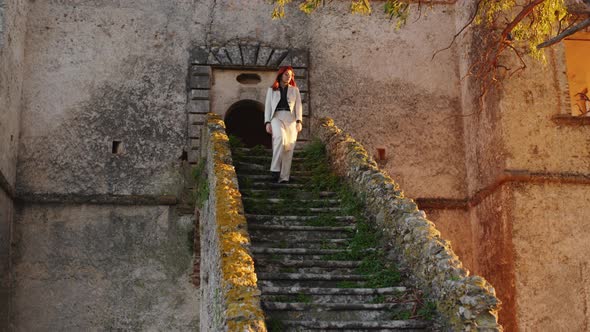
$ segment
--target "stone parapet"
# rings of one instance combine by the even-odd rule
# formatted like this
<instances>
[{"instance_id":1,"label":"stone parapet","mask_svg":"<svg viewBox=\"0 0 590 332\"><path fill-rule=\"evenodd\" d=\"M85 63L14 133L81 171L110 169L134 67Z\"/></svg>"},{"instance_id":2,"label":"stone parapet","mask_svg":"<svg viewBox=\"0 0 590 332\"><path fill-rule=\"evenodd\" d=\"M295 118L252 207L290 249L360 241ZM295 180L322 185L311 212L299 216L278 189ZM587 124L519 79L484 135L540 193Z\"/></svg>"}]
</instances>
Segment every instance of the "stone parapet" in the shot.
<instances>
[{"instance_id":1,"label":"stone parapet","mask_svg":"<svg viewBox=\"0 0 590 332\"><path fill-rule=\"evenodd\" d=\"M257 279L254 269L254 262L249 249L250 242L235 170L232 164L231 153L224 123L217 114L208 113L203 138L203 151L206 157L206 169L209 191L208 198L200 212L201 266L201 296L203 305L201 307L201 331L266 331L263 311L260 304L260 291L257 286Z\"/></svg>"},{"instance_id":2,"label":"stone parapet","mask_svg":"<svg viewBox=\"0 0 590 332\"><path fill-rule=\"evenodd\" d=\"M502 331L502 327L498 323L497 318L500 302L496 297L494 288L484 278L477 276L469 276L469 271L463 268L462 264L452 250L449 243L440 237L440 233L435 226L417 206L413 200L405 197L397 184L387 175L383 173L361 144L335 126L331 118L322 118L314 124L313 132L325 145L333 169L349 183L356 192L366 197L367 211L375 222L377 227L383 231L387 246L398 259L402 267L410 273L414 281L436 305L441 317L441 323L447 330L458 331Z\"/></svg>"}]
</instances>

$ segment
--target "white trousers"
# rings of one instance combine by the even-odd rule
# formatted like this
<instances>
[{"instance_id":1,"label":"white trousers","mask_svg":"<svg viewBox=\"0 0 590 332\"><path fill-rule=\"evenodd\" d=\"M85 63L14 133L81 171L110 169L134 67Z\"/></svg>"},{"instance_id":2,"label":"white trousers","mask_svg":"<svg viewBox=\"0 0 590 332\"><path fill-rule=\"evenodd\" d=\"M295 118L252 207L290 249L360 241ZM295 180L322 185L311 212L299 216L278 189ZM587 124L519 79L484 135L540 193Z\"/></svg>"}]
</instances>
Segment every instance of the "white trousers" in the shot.
<instances>
[{"instance_id":1,"label":"white trousers","mask_svg":"<svg viewBox=\"0 0 590 332\"><path fill-rule=\"evenodd\" d=\"M274 113L272 120L271 118L273 155L270 170L272 172L280 172L279 181L283 180L288 181L289 179L292 160L295 144L297 137L296 120L293 114L287 111L279 111Z\"/></svg>"}]
</instances>

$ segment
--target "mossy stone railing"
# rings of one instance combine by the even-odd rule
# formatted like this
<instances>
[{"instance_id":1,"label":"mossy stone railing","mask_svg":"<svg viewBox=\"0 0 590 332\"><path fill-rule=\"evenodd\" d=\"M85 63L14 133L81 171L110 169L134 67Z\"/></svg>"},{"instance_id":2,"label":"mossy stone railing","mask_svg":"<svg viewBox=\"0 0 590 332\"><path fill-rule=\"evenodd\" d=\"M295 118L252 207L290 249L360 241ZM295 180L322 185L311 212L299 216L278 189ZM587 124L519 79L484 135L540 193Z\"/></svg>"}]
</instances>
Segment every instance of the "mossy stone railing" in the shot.
<instances>
[{"instance_id":1,"label":"mossy stone railing","mask_svg":"<svg viewBox=\"0 0 590 332\"><path fill-rule=\"evenodd\" d=\"M204 130L202 144L209 191L208 197L200 211L201 277L201 331L258 331L262 332L267 331L260 302L260 291L257 286L257 277L254 270L254 262L249 249L250 242L236 175L232 162L228 137L225 132L225 125L218 115L209 112Z\"/></svg>"},{"instance_id":2,"label":"mossy stone railing","mask_svg":"<svg viewBox=\"0 0 590 332\"><path fill-rule=\"evenodd\" d=\"M395 182L387 175L383 173L361 145L350 136L335 126L331 118L323 118L316 122L312 131L326 146L327 154L334 171L352 186L354 191L366 197L367 211L375 222L378 229L383 230L388 247L399 260L401 267L408 271L416 285L425 292L426 296L437 305L437 310L441 316L441 323L446 331L503 331L497 321L497 313L500 303L495 294L494 288L484 278L477 276L470 276L450 247L449 243L440 237L440 233L432 222L426 219L425 213L418 208L414 201L406 197Z\"/></svg>"}]
</instances>

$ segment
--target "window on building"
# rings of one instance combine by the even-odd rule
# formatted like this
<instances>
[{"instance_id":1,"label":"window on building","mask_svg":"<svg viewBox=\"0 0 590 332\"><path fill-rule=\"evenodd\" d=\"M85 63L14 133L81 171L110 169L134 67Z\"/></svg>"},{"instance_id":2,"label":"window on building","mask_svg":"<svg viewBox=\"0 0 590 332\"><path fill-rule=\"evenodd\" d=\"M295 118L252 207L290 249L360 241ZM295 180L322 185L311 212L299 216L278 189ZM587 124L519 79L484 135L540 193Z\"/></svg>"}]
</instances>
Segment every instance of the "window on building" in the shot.
<instances>
[{"instance_id":1,"label":"window on building","mask_svg":"<svg viewBox=\"0 0 590 332\"><path fill-rule=\"evenodd\" d=\"M590 51L590 29L586 28L586 30L577 32L564 40L566 61L567 76L569 88L569 92L571 103L571 115L576 116L586 116L590 117Z\"/></svg>"}]
</instances>

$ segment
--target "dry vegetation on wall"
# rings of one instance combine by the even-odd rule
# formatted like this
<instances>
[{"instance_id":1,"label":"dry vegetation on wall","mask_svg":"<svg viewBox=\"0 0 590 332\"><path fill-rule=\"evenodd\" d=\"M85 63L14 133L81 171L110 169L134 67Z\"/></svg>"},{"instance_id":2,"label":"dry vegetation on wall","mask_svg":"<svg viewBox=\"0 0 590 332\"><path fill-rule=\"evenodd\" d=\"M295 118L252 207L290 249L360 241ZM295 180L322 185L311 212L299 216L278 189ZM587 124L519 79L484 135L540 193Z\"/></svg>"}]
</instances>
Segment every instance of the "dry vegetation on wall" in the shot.
<instances>
[{"instance_id":1,"label":"dry vegetation on wall","mask_svg":"<svg viewBox=\"0 0 590 332\"><path fill-rule=\"evenodd\" d=\"M483 46L469 68L468 75L477 79L480 83L480 101L492 86L526 68L526 64L523 57L529 55L544 62L544 48L555 44L570 35L590 25L590 0L477 0L473 11L467 23L452 38L448 47L436 52L433 57L439 52L449 49L460 35L470 27L477 26L484 28L478 30L478 44ZM386 0L383 5L383 12L394 24L397 29L406 23L411 11L410 3L416 3L419 17L424 6L445 3L452 3L456 1L424 0ZM370 0L350 0L350 11L354 14L368 15L374 12ZM319 7L331 2L323 0L301 0L298 8L308 14L315 12ZM274 7L272 13L273 20L285 17L285 6L293 0L270 0ZM502 60L502 54L511 53L518 59L520 66L508 66Z\"/></svg>"}]
</instances>

